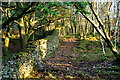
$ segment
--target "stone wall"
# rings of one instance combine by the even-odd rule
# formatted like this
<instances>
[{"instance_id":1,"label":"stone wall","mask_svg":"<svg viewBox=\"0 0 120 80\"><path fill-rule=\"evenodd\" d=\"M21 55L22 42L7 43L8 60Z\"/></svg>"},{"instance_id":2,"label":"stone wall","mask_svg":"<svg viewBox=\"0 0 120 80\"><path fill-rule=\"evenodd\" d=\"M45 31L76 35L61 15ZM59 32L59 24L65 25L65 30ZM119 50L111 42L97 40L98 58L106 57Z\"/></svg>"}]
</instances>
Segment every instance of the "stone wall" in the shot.
<instances>
[{"instance_id":1,"label":"stone wall","mask_svg":"<svg viewBox=\"0 0 120 80\"><path fill-rule=\"evenodd\" d=\"M5 57L3 57L2 66L3 64L2 70L2 74L3 72L2 77L5 78L27 78L32 71L34 71L34 67L40 65L42 61L41 59L42 59L48 56L53 53L56 48L58 47L59 43L59 37L58 30L55 30L52 35L49 36L43 39L38 40L36 41L32 41L28 43L27 47L25 52L21 52L16 54Z\"/></svg>"}]
</instances>

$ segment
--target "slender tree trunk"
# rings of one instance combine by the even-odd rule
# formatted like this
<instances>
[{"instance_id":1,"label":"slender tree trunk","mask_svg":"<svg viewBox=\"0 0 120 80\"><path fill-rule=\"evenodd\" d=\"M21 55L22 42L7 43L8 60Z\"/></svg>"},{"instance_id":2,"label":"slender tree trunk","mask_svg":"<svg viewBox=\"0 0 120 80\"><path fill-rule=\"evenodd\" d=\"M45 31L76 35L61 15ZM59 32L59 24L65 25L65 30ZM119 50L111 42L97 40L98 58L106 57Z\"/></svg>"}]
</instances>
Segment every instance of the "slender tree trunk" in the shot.
<instances>
[{"instance_id":1,"label":"slender tree trunk","mask_svg":"<svg viewBox=\"0 0 120 80\"><path fill-rule=\"evenodd\" d=\"M117 31L118 19L114 28L114 39L115 45L114 43L114 48L116 48L117 44L116 46L117 38Z\"/></svg>"},{"instance_id":2,"label":"slender tree trunk","mask_svg":"<svg viewBox=\"0 0 120 80\"><path fill-rule=\"evenodd\" d=\"M110 39L106 38L105 42L106 41L108 45L108 46L118 61L120 61L120 55L116 48L114 48L114 46L112 42L111 43Z\"/></svg>"},{"instance_id":3,"label":"slender tree trunk","mask_svg":"<svg viewBox=\"0 0 120 80\"><path fill-rule=\"evenodd\" d=\"M112 52L118 60L119 58L120 60L120 54L119 53L114 46L110 39L110 38L107 33L105 29L105 27L100 19L93 9L91 4L89 2L90 8L96 19L99 24L99 25L102 29L103 33L105 36L104 40L106 41Z\"/></svg>"},{"instance_id":4,"label":"slender tree trunk","mask_svg":"<svg viewBox=\"0 0 120 80\"><path fill-rule=\"evenodd\" d=\"M23 18L22 19L21 17L20 22L15 21L18 25L20 37L21 47L21 49L23 52L27 44L28 38L28 37L25 32L25 26Z\"/></svg>"},{"instance_id":5,"label":"slender tree trunk","mask_svg":"<svg viewBox=\"0 0 120 80\"><path fill-rule=\"evenodd\" d=\"M92 27L91 26L92 30L91 29L93 37L95 36L95 29L96 28ZM94 22L94 17L92 13L92 19Z\"/></svg>"},{"instance_id":6,"label":"slender tree trunk","mask_svg":"<svg viewBox=\"0 0 120 80\"><path fill-rule=\"evenodd\" d=\"M9 30L6 31L5 38L5 56L8 52L8 50L10 38L10 27L6 28Z\"/></svg>"},{"instance_id":7,"label":"slender tree trunk","mask_svg":"<svg viewBox=\"0 0 120 80\"><path fill-rule=\"evenodd\" d=\"M120 25L118 25L118 43L120 40ZM120 23L120 22L119 21L119 23Z\"/></svg>"},{"instance_id":8,"label":"slender tree trunk","mask_svg":"<svg viewBox=\"0 0 120 80\"><path fill-rule=\"evenodd\" d=\"M88 23L86 19L85 21L85 26L84 37L86 38L87 37L88 29Z\"/></svg>"},{"instance_id":9,"label":"slender tree trunk","mask_svg":"<svg viewBox=\"0 0 120 80\"><path fill-rule=\"evenodd\" d=\"M21 51L23 46L22 43L23 43L22 40L21 28L18 24L19 33L20 35L20 39Z\"/></svg>"},{"instance_id":10,"label":"slender tree trunk","mask_svg":"<svg viewBox=\"0 0 120 80\"><path fill-rule=\"evenodd\" d=\"M9 42L9 37L7 35L5 38L5 56L8 52Z\"/></svg>"},{"instance_id":11,"label":"slender tree trunk","mask_svg":"<svg viewBox=\"0 0 120 80\"><path fill-rule=\"evenodd\" d=\"M107 15L108 19L108 30L109 32L108 34L111 38L111 28L110 17L111 16Z\"/></svg>"},{"instance_id":12,"label":"slender tree trunk","mask_svg":"<svg viewBox=\"0 0 120 80\"><path fill-rule=\"evenodd\" d=\"M92 20L88 18L85 14L81 12L81 13L84 17L86 19L91 23L96 30L103 38L108 45L110 49L118 61L119 59L120 61L120 55L118 51L114 48L114 46L106 32L104 28L104 26L101 22L101 21L98 20L100 20L97 15L93 13L96 17L98 21L98 22L100 25L98 25ZM102 30L99 29L99 26L101 26Z\"/></svg>"},{"instance_id":13,"label":"slender tree trunk","mask_svg":"<svg viewBox=\"0 0 120 80\"><path fill-rule=\"evenodd\" d=\"M119 33L118 35L119 31L119 26L118 28L119 24L120 17L119 8L120 7L119 4L120 2L118 2L117 5L117 12L116 17L116 21L114 29L115 30L114 33L114 37L115 45L114 43L116 49L117 44L115 43L120 39L116 38L119 37Z\"/></svg>"},{"instance_id":14,"label":"slender tree trunk","mask_svg":"<svg viewBox=\"0 0 120 80\"><path fill-rule=\"evenodd\" d=\"M72 34L74 29L73 28L73 24L74 23L70 22L71 26L71 30Z\"/></svg>"},{"instance_id":15,"label":"slender tree trunk","mask_svg":"<svg viewBox=\"0 0 120 80\"><path fill-rule=\"evenodd\" d=\"M105 49L104 44L102 40L102 37L100 35L100 41L102 46L103 54L105 54Z\"/></svg>"}]
</instances>

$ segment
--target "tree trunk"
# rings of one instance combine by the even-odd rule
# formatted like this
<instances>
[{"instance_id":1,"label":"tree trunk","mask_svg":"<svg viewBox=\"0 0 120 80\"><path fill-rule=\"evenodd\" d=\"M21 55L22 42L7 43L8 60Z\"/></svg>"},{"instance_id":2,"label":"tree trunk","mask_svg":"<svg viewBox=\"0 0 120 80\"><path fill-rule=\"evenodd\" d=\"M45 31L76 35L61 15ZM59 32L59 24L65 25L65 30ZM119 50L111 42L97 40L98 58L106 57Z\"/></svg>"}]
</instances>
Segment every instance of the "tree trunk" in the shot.
<instances>
[{"instance_id":1,"label":"tree trunk","mask_svg":"<svg viewBox=\"0 0 120 80\"><path fill-rule=\"evenodd\" d=\"M19 28L20 40L21 50L23 51L25 48L27 44L28 39L26 35L21 33L21 28Z\"/></svg>"},{"instance_id":2,"label":"tree trunk","mask_svg":"<svg viewBox=\"0 0 120 80\"><path fill-rule=\"evenodd\" d=\"M9 37L7 35L5 38L5 56L8 52L9 42Z\"/></svg>"},{"instance_id":3,"label":"tree trunk","mask_svg":"<svg viewBox=\"0 0 120 80\"><path fill-rule=\"evenodd\" d=\"M28 37L26 35L22 34L22 50L24 51L26 47L28 39Z\"/></svg>"},{"instance_id":4,"label":"tree trunk","mask_svg":"<svg viewBox=\"0 0 120 80\"><path fill-rule=\"evenodd\" d=\"M22 51L22 45L23 47L22 42L22 38L21 31L21 27L18 25L19 32L20 36L20 41L21 49Z\"/></svg>"},{"instance_id":5,"label":"tree trunk","mask_svg":"<svg viewBox=\"0 0 120 80\"><path fill-rule=\"evenodd\" d=\"M3 29L7 27L7 25L15 20L17 20L21 18L26 14L28 14L28 12L27 12L30 8L31 7L37 3L30 3L32 4L28 5L29 6L25 8L20 12L19 13L16 18L16 15L14 18L13 15L5 21L2 25L2 27Z\"/></svg>"},{"instance_id":6,"label":"tree trunk","mask_svg":"<svg viewBox=\"0 0 120 80\"><path fill-rule=\"evenodd\" d=\"M120 60L120 55L118 51L117 51L115 47L114 49L114 46L112 42L111 42L109 37L105 29L105 27L100 19L93 9L91 4L89 2L90 8L96 19L99 24L99 25L102 29L102 31L100 30L96 30L99 31L100 31L99 33L100 33L100 36L101 34L101 33L100 32L101 32L102 32L102 35L103 38L108 45L110 49L115 56L117 60ZM96 25L94 25L96 23L91 23L95 26L96 26L96 29L98 29Z\"/></svg>"},{"instance_id":7,"label":"tree trunk","mask_svg":"<svg viewBox=\"0 0 120 80\"><path fill-rule=\"evenodd\" d=\"M10 39L10 34L11 32L10 27L8 27L5 35L5 56L8 52L8 50ZM9 24L9 26L10 26L10 25Z\"/></svg>"},{"instance_id":8,"label":"tree trunk","mask_svg":"<svg viewBox=\"0 0 120 80\"><path fill-rule=\"evenodd\" d=\"M96 30L103 38L108 45L110 49L116 58L117 60L120 60L120 55L119 52L114 47L113 43L110 41L110 39L106 32L104 28L104 25L101 23L101 21L98 21L99 24L101 24L100 26L101 26L102 30L100 30L99 25L96 24L93 20L89 19L84 13L81 12L81 13L87 21L88 20L93 26ZM97 18L99 17L96 15ZM98 20L100 20L98 19ZM94 15L95 15L95 14ZM104 30L103 29L104 29ZM103 31L102 30L103 30Z\"/></svg>"},{"instance_id":9,"label":"tree trunk","mask_svg":"<svg viewBox=\"0 0 120 80\"><path fill-rule=\"evenodd\" d=\"M72 34L74 31L73 27L73 23L71 22L70 21L71 26L71 30Z\"/></svg>"},{"instance_id":10,"label":"tree trunk","mask_svg":"<svg viewBox=\"0 0 120 80\"><path fill-rule=\"evenodd\" d=\"M118 35L119 30L118 32L119 29L118 29L120 17L119 14L120 16L119 11L119 3L118 1L117 8L116 21L114 29L114 35L115 45L114 43L116 49L117 43L116 42L118 41L119 33Z\"/></svg>"},{"instance_id":11,"label":"tree trunk","mask_svg":"<svg viewBox=\"0 0 120 80\"><path fill-rule=\"evenodd\" d=\"M100 41L102 46L103 54L105 54L105 49L104 44L102 40L102 37L100 35Z\"/></svg>"},{"instance_id":12,"label":"tree trunk","mask_svg":"<svg viewBox=\"0 0 120 80\"><path fill-rule=\"evenodd\" d=\"M108 46L116 58L116 60L120 61L120 55L118 51L117 51L115 47L114 49L114 46L112 42L111 43L110 39L106 38L106 40L105 40L108 45Z\"/></svg>"},{"instance_id":13,"label":"tree trunk","mask_svg":"<svg viewBox=\"0 0 120 80\"><path fill-rule=\"evenodd\" d=\"M28 38L28 37L25 32L25 26L23 18L22 17L18 23L16 20L16 22L18 25L20 37L21 50L24 51L25 48L27 44Z\"/></svg>"},{"instance_id":14,"label":"tree trunk","mask_svg":"<svg viewBox=\"0 0 120 80\"><path fill-rule=\"evenodd\" d=\"M109 34L108 34L111 38L111 26L110 19L110 15L109 14L107 15L108 19L108 28Z\"/></svg>"}]
</instances>

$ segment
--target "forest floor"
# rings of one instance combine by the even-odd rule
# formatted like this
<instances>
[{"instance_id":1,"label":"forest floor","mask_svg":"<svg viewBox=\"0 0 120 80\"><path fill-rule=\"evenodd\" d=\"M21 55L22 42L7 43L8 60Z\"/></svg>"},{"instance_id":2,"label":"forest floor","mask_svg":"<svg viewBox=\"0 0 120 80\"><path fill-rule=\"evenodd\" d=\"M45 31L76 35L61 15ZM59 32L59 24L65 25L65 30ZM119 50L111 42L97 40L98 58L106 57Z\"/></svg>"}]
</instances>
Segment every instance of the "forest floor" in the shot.
<instances>
[{"instance_id":1,"label":"forest floor","mask_svg":"<svg viewBox=\"0 0 120 80\"><path fill-rule=\"evenodd\" d=\"M120 78L120 65L115 62L115 59L109 49L107 47L106 50L107 50L106 55L103 55L102 53L102 49L101 49L99 41L96 41L82 40L73 36L71 36L69 37L63 38L60 44L58 49L56 50L54 54L52 54L49 58L43 59L42 69L38 69L38 71L28 77L31 78L41 78L41 80L47 78L53 78L49 80L119 80Z\"/></svg>"}]
</instances>

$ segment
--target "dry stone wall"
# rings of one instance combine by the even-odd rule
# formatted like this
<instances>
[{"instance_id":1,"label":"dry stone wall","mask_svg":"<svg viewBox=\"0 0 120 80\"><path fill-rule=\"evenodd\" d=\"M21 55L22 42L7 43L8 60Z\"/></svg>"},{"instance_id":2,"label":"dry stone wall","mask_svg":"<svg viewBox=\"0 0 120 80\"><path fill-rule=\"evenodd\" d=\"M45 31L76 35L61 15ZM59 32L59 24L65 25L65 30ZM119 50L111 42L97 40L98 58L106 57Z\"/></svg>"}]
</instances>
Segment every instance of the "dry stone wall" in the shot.
<instances>
[{"instance_id":1,"label":"dry stone wall","mask_svg":"<svg viewBox=\"0 0 120 80\"><path fill-rule=\"evenodd\" d=\"M2 70L2 78L27 78L32 71L34 71L34 67L40 65L42 61L41 59L42 59L48 56L53 53L56 48L58 47L59 43L59 31L57 30L55 30L52 35L49 36L43 39L42 39L35 41L29 42L29 44L28 44L25 52L21 52L16 54L5 57L3 57L2 64L3 65Z\"/></svg>"}]
</instances>

